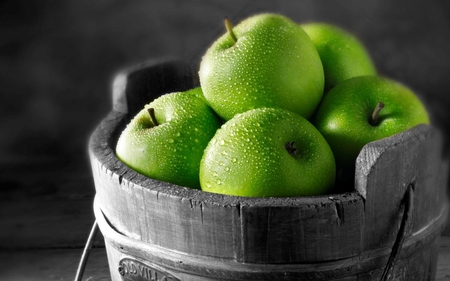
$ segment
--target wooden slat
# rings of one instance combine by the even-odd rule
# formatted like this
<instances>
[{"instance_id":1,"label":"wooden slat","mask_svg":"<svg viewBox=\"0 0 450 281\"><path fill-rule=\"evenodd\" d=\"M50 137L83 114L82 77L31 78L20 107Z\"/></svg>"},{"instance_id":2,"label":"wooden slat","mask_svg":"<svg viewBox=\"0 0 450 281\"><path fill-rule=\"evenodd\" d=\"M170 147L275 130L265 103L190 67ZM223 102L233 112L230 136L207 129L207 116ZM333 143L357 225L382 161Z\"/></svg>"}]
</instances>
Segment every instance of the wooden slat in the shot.
<instances>
[{"instance_id":1,"label":"wooden slat","mask_svg":"<svg viewBox=\"0 0 450 281\"><path fill-rule=\"evenodd\" d=\"M446 281L450 280L450 236L443 236L445 237L441 237L440 242L439 253L437 265L436 276L436 281Z\"/></svg>"},{"instance_id":2,"label":"wooden slat","mask_svg":"<svg viewBox=\"0 0 450 281\"><path fill-rule=\"evenodd\" d=\"M270 263L299 263L318 262L355 256L361 253L360 226L363 222L363 203L360 196L356 193L348 193L348 194L306 199L289 200L291 204L258 204L252 201L249 205L241 204L241 220L243 251L242 262Z\"/></svg>"},{"instance_id":3,"label":"wooden slat","mask_svg":"<svg viewBox=\"0 0 450 281\"><path fill-rule=\"evenodd\" d=\"M443 210L442 189L440 174L442 170L442 137L435 128L425 125L419 125L415 129L404 132L393 137L368 144L362 151L357 161L356 174L356 189L365 197L364 206L365 214L364 233L363 242L365 251L393 243L397 235L402 213L401 204L407 188L411 183L414 187L414 209L411 226L407 231L408 234L413 234L433 223Z\"/></svg>"},{"instance_id":4,"label":"wooden slat","mask_svg":"<svg viewBox=\"0 0 450 281\"><path fill-rule=\"evenodd\" d=\"M128 68L117 74L113 83L113 91L112 95L113 101L113 110L124 113L128 113L128 117L132 117L142 109L143 105L152 101L156 97L168 93L178 91L184 91L194 87L194 76L189 65L182 61L173 59L154 59Z\"/></svg>"}]
</instances>

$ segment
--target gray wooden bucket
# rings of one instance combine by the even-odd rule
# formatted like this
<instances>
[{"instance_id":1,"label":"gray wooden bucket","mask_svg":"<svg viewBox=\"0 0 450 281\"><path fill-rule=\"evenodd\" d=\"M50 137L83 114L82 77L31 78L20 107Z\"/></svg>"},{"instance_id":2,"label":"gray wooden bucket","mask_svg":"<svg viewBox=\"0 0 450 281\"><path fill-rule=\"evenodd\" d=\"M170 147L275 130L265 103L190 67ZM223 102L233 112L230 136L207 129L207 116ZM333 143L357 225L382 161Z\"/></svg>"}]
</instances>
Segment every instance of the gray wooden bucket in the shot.
<instances>
[{"instance_id":1,"label":"gray wooden bucket","mask_svg":"<svg viewBox=\"0 0 450 281\"><path fill-rule=\"evenodd\" d=\"M119 134L130 119L146 104L161 94L189 89L195 85L195 76L184 62L167 60L150 62L126 70L118 75L114 83L113 109L92 134L89 145L89 151L96 191L94 210L97 221L105 240L112 280L375 280L380 280L388 264L392 266L386 276L394 280L433 280L436 269L440 234L445 223L448 205L445 193L447 178L447 162L442 159L442 135L431 125L420 125L404 133L365 145L357 160L354 192L321 196L292 198L246 198L207 193L148 178L130 169L115 157L114 148Z\"/></svg>"}]
</instances>

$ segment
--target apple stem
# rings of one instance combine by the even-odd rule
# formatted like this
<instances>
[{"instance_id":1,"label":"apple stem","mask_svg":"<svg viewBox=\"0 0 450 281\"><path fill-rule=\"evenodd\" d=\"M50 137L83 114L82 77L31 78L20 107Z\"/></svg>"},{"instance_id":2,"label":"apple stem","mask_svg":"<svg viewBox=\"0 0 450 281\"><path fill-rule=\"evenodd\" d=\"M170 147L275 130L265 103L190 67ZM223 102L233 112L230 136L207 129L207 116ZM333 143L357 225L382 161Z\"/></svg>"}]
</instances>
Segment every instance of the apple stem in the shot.
<instances>
[{"instance_id":1,"label":"apple stem","mask_svg":"<svg viewBox=\"0 0 450 281\"><path fill-rule=\"evenodd\" d=\"M234 42L237 42L237 39L232 29L233 29L233 26L229 18L225 16L224 21L226 29L228 32L230 36Z\"/></svg>"},{"instance_id":2,"label":"apple stem","mask_svg":"<svg viewBox=\"0 0 450 281\"><path fill-rule=\"evenodd\" d=\"M154 108L148 108L148 110L151 120L154 125L154 126L158 126L159 125L157 121L155 116L155 112Z\"/></svg>"},{"instance_id":3,"label":"apple stem","mask_svg":"<svg viewBox=\"0 0 450 281\"><path fill-rule=\"evenodd\" d=\"M385 106L386 105L382 102L378 102L371 116L370 123L373 126L379 125L378 124L379 115L381 111Z\"/></svg>"},{"instance_id":4,"label":"apple stem","mask_svg":"<svg viewBox=\"0 0 450 281\"><path fill-rule=\"evenodd\" d=\"M293 141L289 142L288 141L285 145L285 148L292 157L295 157L297 155L297 151L298 151L296 147L295 146L295 142Z\"/></svg>"}]
</instances>

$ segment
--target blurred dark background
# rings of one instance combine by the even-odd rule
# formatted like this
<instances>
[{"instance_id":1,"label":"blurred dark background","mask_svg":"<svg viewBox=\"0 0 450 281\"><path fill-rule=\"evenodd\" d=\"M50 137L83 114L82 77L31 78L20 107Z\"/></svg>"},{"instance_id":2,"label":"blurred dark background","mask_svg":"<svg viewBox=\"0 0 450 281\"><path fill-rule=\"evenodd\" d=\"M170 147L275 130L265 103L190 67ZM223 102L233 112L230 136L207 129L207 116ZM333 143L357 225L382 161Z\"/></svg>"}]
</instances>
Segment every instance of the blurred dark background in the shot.
<instances>
[{"instance_id":1,"label":"blurred dark background","mask_svg":"<svg viewBox=\"0 0 450 281\"><path fill-rule=\"evenodd\" d=\"M87 144L89 136L99 122L111 109L111 82L116 72L127 66L154 58L173 57L185 60L196 69L206 48L224 31L223 20L225 14L236 23L246 17L259 12L279 12L298 22L324 21L336 24L354 33L365 43L375 62L379 73L404 83L419 93L428 106L433 117L433 122L445 132L449 133L450 75L450 4L449 0L409 1L313 1L254 1L156 0L152 1L136 0L127 1L111 0L47 0L35 1L0 1L0 185L1 247L38 247L61 245L79 247L83 244L93 218L91 204L94 191L87 154ZM60 206L60 214L68 218L66 226L59 223L54 209L47 205ZM36 211L45 207L47 211Z\"/></svg>"}]
</instances>

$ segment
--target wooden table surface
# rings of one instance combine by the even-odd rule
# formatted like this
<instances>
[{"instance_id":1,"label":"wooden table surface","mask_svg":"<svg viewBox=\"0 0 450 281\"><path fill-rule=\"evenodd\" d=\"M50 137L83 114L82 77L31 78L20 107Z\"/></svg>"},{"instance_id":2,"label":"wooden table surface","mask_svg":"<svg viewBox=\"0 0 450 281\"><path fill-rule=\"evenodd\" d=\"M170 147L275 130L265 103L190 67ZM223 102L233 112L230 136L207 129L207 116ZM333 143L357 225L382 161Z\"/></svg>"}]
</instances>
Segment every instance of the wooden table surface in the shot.
<instances>
[{"instance_id":1,"label":"wooden table surface","mask_svg":"<svg viewBox=\"0 0 450 281\"><path fill-rule=\"evenodd\" d=\"M74 280L77 267L79 262L94 219L93 210L93 201L95 193L89 165L87 158L82 158L70 164L63 164L59 162L50 162L39 165L25 165L0 167L0 191L0 263L3 267L0 271L0 280L15 281ZM83 280L110 280L108 264L102 236L99 232L96 238L93 249L89 258ZM450 233L448 225L441 240L436 280L450 280Z\"/></svg>"}]
</instances>

